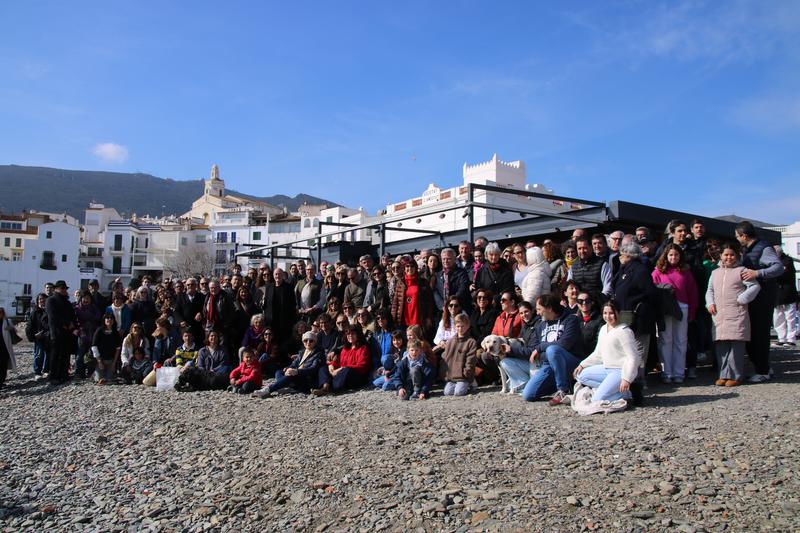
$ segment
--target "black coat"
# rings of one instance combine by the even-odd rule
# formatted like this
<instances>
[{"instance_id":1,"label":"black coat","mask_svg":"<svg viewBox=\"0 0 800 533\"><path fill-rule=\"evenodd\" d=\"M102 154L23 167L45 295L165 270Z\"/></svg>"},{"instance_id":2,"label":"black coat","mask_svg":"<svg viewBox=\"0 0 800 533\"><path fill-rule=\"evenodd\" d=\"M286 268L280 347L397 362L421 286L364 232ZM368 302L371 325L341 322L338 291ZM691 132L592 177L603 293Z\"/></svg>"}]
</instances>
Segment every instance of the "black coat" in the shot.
<instances>
[{"instance_id":1,"label":"black coat","mask_svg":"<svg viewBox=\"0 0 800 533\"><path fill-rule=\"evenodd\" d=\"M476 289L483 289L491 291L494 295L495 304L499 305L500 298L502 293L508 291L514 293L515 287L513 271L506 260L500 258L500 266L496 272L492 270L488 261L477 273L474 282Z\"/></svg>"},{"instance_id":2,"label":"black coat","mask_svg":"<svg viewBox=\"0 0 800 533\"><path fill-rule=\"evenodd\" d=\"M641 334L653 333L657 316L657 310L659 306L659 297L648 267L638 260L634 259L622 265L612 280L612 297L620 311L634 311L634 321L631 326L634 332Z\"/></svg>"},{"instance_id":3,"label":"black coat","mask_svg":"<svg viewBox=\"0 0 800 533\"><path fill-rule=\"evenodd\" d=\"M466 270L457 266L448 274L448 296L457 296L462 308L466 313L470 313L472 309L472 301L469 288L470 284L469 276ZM437 304L441 303L443 308L446 303L443 298L444 282L444 270L434 273L434 279L432 285L435 300Z\"/></svg>"},{"instance_id":4,"label":"black coat","mask_svg":"<svg viewBox=\"0 0 800 533\"><path fill-rule=\"evenodd\" d=\"M471 326L470 331L471 335L479 344L484 338L490 334L499 315L499 311L495 308L488 308L482 316L479 309L475 308L470 316L470 322Z\"/></svg>"},{"instance_id":5,"label":"black coat","mask_svg":"<svg viewBox=\"0 0 800 533\"><path fill-rule=\"evenodd\" d=\"M64 296L59 293L55 293L47 298L45 306L50 332L50 337L54 342L58 339L62 339L65 334L67 334L76 322L76 318L75 309L66 296Z\"/></svg>"},{"instance_id":6,"label":"black coat","mask_svg":"<svg viewBox=\"0 0 800 533\"><path fill-rule=\"evenodd\" d=\"M196 292L191 302L187 294L181 294L177 299L175 304L174 317L179 326L184 321L198 343L201 343L204 336L202 322L194 319L198 313L202 314L205 297L201 293Z\"/></svg>"},{"instance_id":7,"label":"black coat","mask_svg":"<svg viewBox=\"0 0 800 533\"><path fill-rule=\"evenodd\" d=\"M798 300L798 292L796 286L796 270L793 259L784 253L781 252L780 259L784 267L784 271L782 275L777 278L778 292L777 301L777 305L795 304Z\"/></svg>"},{"instance_id":8,"label":"black coat","mask_svg":"<svg viewBox=\"0 0 800 533\"><path fill-rule=\"evenodd\" d=\"M292 287L283 282L280 286L276 285L273 286L272 327L279 342L287 340L291 336L292 329L297 320L295 295Z\"/></svg>"}]
</instances>

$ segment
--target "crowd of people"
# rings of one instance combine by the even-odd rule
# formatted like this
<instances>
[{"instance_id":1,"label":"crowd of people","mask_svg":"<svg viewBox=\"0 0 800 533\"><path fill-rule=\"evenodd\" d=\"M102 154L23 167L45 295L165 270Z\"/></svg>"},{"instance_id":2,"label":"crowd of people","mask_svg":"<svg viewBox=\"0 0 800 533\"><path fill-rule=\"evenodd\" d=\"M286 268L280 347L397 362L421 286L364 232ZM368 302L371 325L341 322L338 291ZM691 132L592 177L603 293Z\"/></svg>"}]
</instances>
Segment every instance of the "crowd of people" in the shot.
<instances>
[{"instance_id":1,"label":"crowd of people","mask_svg":"<svg viewBox=\"0 0 800 533\"><path fill-rule=\"evenodd\" d=\"M794 344L797 331L797 295L793 260L758 236L750 222L739 223L730 242L706 237L703 222L672 220L659 244L648 228L592 235L578 228L566 242L518 242L504 248L483 238L460 242L457 249L423 250L417 255L361 257L357 265L296 261L285 271L264 263L245 272L236 264L227 275L155 280L146 275L127 288L117 279L106 297L95 280L85 290L71 294L65 281L50 282L36 298L27 320L26 335L34 346L33 373L54 383L93 377L99 385L118 381L153 385L160 367L179 368L177 391L220 389L267 398L286 388L320 396L363 387L389 392L404 400L428 398L436 391L455 396L467 395L483 384L495 384L530 401L546 398L550 405L566 403L576 383L593 389L593 401L641 400L646 372L658 371L663 382L676 385L697 376L697 364L709 364L718 370L717 385L728 387L771 379L770 354L773 318L780 345ZM1 379L15 362L9 322L0 308L3 330ZM745 377L745 356L749 357L755 373Z\"/></svg>"}]
</instances>

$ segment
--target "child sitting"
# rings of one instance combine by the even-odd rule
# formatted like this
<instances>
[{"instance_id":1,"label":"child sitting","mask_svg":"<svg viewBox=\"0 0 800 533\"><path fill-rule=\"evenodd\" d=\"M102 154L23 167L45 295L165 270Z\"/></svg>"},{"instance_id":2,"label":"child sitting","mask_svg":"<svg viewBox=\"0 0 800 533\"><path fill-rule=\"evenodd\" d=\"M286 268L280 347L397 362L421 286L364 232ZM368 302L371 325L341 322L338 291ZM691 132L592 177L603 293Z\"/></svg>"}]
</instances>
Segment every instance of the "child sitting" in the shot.
<instances>
[{"instance_id":1,"label":"child sitting","mask_svg":"<svg viewBox=\"0 0 800 533\"><path fill-rule=\"evenodd\" d=\"M136 348L134 351L133 358L130 363L130 375L132 380L137 384L142 384L144 379L153 369L153 364L151 360L145 357L144 351L140 348Z\"/></svg>"},{"instance_id":2,"label":"child sitting","mask_svg":"<svg viewBox=\"0 0 800 533\"><path fill-rule=\"evenodd\" d=\"M378 369L378 376L374 379L373 384L375 388L387 391L396 389L396 380L393 378L397 364L403 357L406 341L404 333L399 330L391 334L392 349L381 358L381 368Z\"/></svg>"},{"instance_id":3,"label":"child sitting","mask_svg":"<svg viewBox=\"0 0 800 533\"><path fill-rule=\"evenodd\" d=\"M242 363L230 373L230 386L228 390L235 393L248 394L252 393L261 388L263 383L260 365L252 350L246 349L242 351Z\"/></svg>"},{"instance_id":4,"label":"child sitting","mask_svg":"<svg viewBox=\"0 0 800 533\"><path fill-rule=\"evenodd\" d=\"M429 361L426 358L419 341L414 340L409 343L406 355L400 361L397 365L396 376L398 383L398 397L403 400L407 400L411 397L417 398L423 401L429 395L434 373ZM413 394L409 394L409 390L413 390Z\"/></svg>"},{"instance_id":5,"label":"child sitting","mask_svg":"<svg viewBox=\"0 0 800 533\"><path fill-rule=\"evenodd\" d=\"M456 335L447 341L443 355L440 370L445 382L444 395L449 396L463 396L467 394L472 386L474 379L474 372L477 360L477 342L470 335L470 321L466 315L458 315L455 319Z\"/></svg>"},{"instance_id":6,"label":"child sitting","mask_svg":"<svg viewBox=\"0 0 800 533\"><path fill-rule=\"evenodd\" d=\"M194 342L194 337L190 330L186 329L182 334L183 344L176 349L174 355L163 362L164 366L183 366L189 364L193 364L196 360L199 351Z\"/></svg>"}]
</instances>

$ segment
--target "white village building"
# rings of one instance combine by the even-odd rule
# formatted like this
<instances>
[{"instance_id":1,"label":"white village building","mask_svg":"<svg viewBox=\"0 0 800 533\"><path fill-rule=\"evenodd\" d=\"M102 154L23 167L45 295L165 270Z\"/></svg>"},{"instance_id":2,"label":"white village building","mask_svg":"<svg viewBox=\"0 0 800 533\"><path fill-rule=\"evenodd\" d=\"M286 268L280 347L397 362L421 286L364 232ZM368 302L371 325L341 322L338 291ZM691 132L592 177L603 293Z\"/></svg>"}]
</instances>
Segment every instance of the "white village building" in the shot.
<instances>
[{"instance_id":1,"label":"white village building","mask_svg":"<svg viewBox=\"0 0 800 533\"><path fill-rule=\"evenodd\" d=\"M795 260L795 267L798 272L796 278L796 286L800 290L800 220L788 225L772 227L766 228L780 232L782 244L781 245L784 252Z\"/></svg>"},{"instance_id":2,"label":"white village building","mask_svg":"<svg viewBox=\"0 0 800 533\"><path fill-rule=\"evenodd\" d=\"M78 254L80 247L80 230L77 225L62 221L52 221L42 222L38 219L35 224L22 231L28 231L21 252L12 260L0 261L0 306L4 307L9 317L23 317L29 308L32 298L43 290L45 283L64 279L70 288L78 288L80 284L80 276L78 262Z\"/></svg>"}]
</instances>

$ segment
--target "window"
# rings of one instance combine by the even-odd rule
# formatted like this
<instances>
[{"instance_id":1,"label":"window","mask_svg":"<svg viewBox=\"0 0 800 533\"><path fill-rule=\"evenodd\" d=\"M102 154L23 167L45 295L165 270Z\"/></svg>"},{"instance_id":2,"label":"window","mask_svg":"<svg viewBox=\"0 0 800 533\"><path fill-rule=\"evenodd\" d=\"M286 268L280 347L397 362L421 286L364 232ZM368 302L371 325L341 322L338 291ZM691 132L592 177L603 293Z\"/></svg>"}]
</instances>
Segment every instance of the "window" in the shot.
<instances>
[{"instance_id":1,"label":"window","mask_svg":"<svg viewBox=\"0 0 800 533\"><path fill-rule=\"evenodd\" d=\"M42 258L40 266L42 269L53 270L57 268L55 264L55 257L54 252L50 251L43 251Z\"/></svg>"},{"instance_id":2,"label":"window","mask_svg":"<svg viewBox=\"0 0 800 533\"><path fill-rule=\"evenodd\" d=\"M230 241L231 243L235 243L236 242L236 238L237 236L236 232L231 232L231 236Z\"/></svg>"},{"instance_id":3,"label":"window","mask_svg":"<svg viewBox=\"0 0 800 533\"><path fill-rule=\"evenodd\" d=\"M116 251L122 251L122 235L116 234L118 235L114 235L114 241L113 250Z\"/></svg>"},{"instance_id":4,"label":"window","mask_svg":"<svg viewBox=\"0 0 800 533\"><path fill-rule=\"evenodd\" d=\"M21 238L17 238L16 241L16 247L18 248L22 247L22 240Z\"/></svg>"},{"instance_id":5,"label":"window","mask_svg":"<svg viewBox=\"0 0 800 533\"><path fill-rule=\"evenodd\" d=\"M46 239L52 239L52 231L47 231L46 234Z\"/></svg>"},{"instance_id":6,"label":"window","mask_svg":"<svg viewBox=\"0 0 800 533\"><path fill-rule=\"evenodd\" d=\"M311 226L311 220L307 218L303 223L304 228L310 228Z\"/></svg>"},{"instance_id":7,"label":"window","mask_svg":"<svg viewBox=\"0 0 800 533\"><path fill-rule=\"evenodd\" d=\"M800 240L796 245L796 254L799 255L800 255Z\"/></svg>"},{"instance_id":8,"label":"window","mask_svg":"<svg viewBox=\"0 0 800 533\"><path fill-rule=\"evenodd\" d=\"M218 232L216 235L216 242L219 243L227 243L227 232Z\"/></svg>"},{"instance_id":9,"label":"window","mask_svg":"<svg viewBox=\"0 0 800 533\"><path fill-rule=\"evenodd\" d=\"M13 252L12 253L12 261L20 261L21 259L21 253L17 251Z\"/></svg>"},{"instance_id":10,"label":"window","mask_svg":"<svg viewBox=\"0 0 800 533\"><path fill-rule=\"evenodd\" d=\"M22 230L22 223L4 222L0 223L0 229L5 229Z\"/></svg>"},{"instance_id":11,"label":"window","mask_svg":"<svg viewBox=\"0 0 800 533\"><path fill-rule=\"evenodd\" d=\"M188 239L185 237L181 237L180 240L180 245L183 246L187 246L188 242Z\"/></svg>"},{"instance_id":12,"label":"window","mask_svg":"<svg viewBox=\"0 0 800 533\"><path fill-rule=\"evenodd\" d=\"M62 263L66 263L68 259L68 258L67 254L62 254L61 259Z\"/></svg>"},{"instance_id":13,"label":"window","mask_svg":"<svg viewBox=\"0 0 800 533\"><path fill-rule=\"evenodd\" d=\"M23 294L26 295L31 295L32 293L32 284L24 284L23 287Z\"/></svg>"},{"instance_id":14,"label":"window","mask_svg":"<svg viewBox=\"0 0 800 533\"><path fill-rule=\"evenodd\" d=\"M4 240L4 246L9 247L10 247L11 240L10 237L6 237Z\"/></svg>"},{"instance_id":15,"label":"window","mask_svg":"<svg viewBox=\"0 0 800 533\"><path fill-rule=\"evenodd\" d=\"M233 249L229 251L229 259L230 261L234 261L235 259L235 249L234 251Z\"/></svg>"},{"instance_id":16,"label":"window","mask_svg":"<svg viewBox=\"0 0 800 533\"><path fill-rule=\"evenodd\" d=\"M253 232L253 240L256 241L260 241L261 239L261 232L259 231L255 232Z\"/></svg>"},{"instance_id":17,"label":"window","mask_svg":"<svg viewBox=\"0 0 800 533\"><path fill-rule=\"evenodd\" d=\"M195 243L206 243L206 235L204 234L200 234L195 236Z\"/></svg>"},{"instance_id":18,"label":"window","mask_svg":"<svg viewBox=\"0 0 800 533\"><path fill-rule=\"evenodd\" d=\"M115 257L113 258L112 267L112 274L120 274L121 272L122 258L120 257Z\"/></svg>"},{"instance_id":19,"label":"window","mask_svg":"<svg viewBox=\"0 0 800 533\"><path fill-rule=\"evenodd\" d=\"M219 264L223 264L226 262L227 258L227 251L225 250L217 250L216 253L216 263Z\"/></svg>"}]
</instances>

